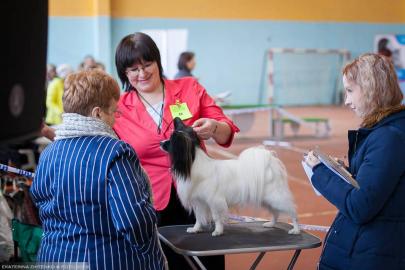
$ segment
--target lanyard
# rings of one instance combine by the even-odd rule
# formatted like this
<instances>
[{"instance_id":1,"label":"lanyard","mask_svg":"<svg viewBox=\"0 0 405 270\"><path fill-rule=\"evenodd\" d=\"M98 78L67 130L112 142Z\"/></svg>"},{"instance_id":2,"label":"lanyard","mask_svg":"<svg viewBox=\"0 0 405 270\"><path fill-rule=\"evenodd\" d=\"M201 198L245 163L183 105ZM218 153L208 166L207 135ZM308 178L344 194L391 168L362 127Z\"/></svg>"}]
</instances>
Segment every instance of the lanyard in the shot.
<instances>
[{"instance_id":1,"label":"lanyard","mask_svg":"<svg viewBox=\"0 0 405 270\"><path fill-rule=\"evenodd\" d=\"M164 85L162 90L163 94L162 103L160 110L160 112L159 112L137 91L137 93L146 104L159 116L159 121L157 129L157 133L160 134L161 134L162 121L164 120L163 118L164 104L165 98L165 94Z\"/></svg>"}]
</instances>

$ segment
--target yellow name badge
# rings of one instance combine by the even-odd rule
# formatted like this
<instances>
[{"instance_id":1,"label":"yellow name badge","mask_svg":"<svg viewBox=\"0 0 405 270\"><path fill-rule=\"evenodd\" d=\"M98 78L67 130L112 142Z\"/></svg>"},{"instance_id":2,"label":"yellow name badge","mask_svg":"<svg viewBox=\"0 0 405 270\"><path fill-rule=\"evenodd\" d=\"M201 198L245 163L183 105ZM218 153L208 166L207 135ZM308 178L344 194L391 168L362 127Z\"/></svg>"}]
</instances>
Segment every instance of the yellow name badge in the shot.
<instances>
[{"instance_id":1,"label":"yellow name badge","mask_svg":"<svg viewBox=\"0 0 405 270\"><path fill-rule=\"evenodd\" d=\"M192 117L192 115L186 103L175 102L177 103L175 105L171 105L169 106L173 119L176 117L178 117L182 120L184 120L188 119Z\"/></svg>"}]
</instances>

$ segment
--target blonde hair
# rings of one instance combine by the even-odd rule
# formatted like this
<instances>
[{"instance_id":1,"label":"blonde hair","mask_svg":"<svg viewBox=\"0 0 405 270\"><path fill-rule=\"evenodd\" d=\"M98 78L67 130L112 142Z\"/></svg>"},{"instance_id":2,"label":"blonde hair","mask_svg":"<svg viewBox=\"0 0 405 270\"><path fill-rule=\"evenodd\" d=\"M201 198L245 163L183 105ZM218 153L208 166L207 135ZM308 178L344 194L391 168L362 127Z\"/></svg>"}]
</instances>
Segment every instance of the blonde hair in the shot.
<instances>
[{"instance_id":1,"label":"blonde hair","mask_svg":"<svg viewBox=\"0 0 405 270\"><path fill-rule=\"evenodd\" d=\"M77 113L88 117L94 107L99 107L104 110L109 108L112 100L118 101L120 94L119 85L111 76L104 72L99 70L84 70L69 75L64 82L63 106L65 113Z\"/></svg>"},{"instance_id":2,"label":"blonde hair","mask_svg":"<svg viewBox=\"0 0 405 270\"><path fill-rule=\"evenodd\" d=\"M403 96L402 92L399 86L398 79L392 62L388 57L376 54L368 53L360 56L344 67L343 72L347 79L357 84L361 88L363 99L363 106L367 111L364 112L364 118L380 110L386 110L391 107L397 106L402 102Z\"/></svg>"}]
</instances>

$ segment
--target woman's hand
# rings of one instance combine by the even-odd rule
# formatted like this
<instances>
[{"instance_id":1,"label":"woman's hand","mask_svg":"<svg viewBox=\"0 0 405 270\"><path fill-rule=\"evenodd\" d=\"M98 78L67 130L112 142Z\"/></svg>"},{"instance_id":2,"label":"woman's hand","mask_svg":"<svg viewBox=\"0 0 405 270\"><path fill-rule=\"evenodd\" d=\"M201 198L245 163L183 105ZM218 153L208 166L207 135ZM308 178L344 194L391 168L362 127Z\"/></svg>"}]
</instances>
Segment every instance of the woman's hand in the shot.
<instances>
[{"instance_id":1,"label":"woman's hand","mask_svg":"<svg viewBox=\"0 0 405 270\"><path fill-rule=\"evenodd\" d=\"M345 159L347 158L345 156L344 159L340 159L336 157L333 157L334 160L342 166L342 167L347 168L346 164L344 160Z\"/></svg>"},{"instance_id":2,"label":"woman's hand","mask_svg":"<svg viewBox=\"0 0 405 270\"><path fill-rule=\"evenodd\" d=\"M313 151L309 151L311 152L308 152L308 154L304 156L304 160L305 162L311 169L320 163L319 159L314 155Z\"/></svg>"},{"instance_id":3,"label":"woman's hand","mask_svg":"<svg viewBox=\"0 0 405 270\"><path fill-rule=\"evenodd\" d=\"M216 120L205 118L201 118L197 120L192 124L193 129L201 139L206 140L214 136L216 132L218 127L218 123Z\"/></svg>"}]
</instances>

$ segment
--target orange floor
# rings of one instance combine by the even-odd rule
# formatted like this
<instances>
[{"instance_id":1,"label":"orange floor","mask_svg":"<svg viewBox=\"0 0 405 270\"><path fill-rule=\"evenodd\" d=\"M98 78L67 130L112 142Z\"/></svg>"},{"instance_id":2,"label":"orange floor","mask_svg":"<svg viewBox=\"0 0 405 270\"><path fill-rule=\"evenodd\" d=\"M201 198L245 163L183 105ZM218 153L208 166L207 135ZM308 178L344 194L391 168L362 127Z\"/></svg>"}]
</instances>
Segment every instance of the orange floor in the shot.
<instances>
[{"instance_id":1,"label":"orange floor","mask_svg":"<svg viewBox=\"0 0 405 270\"><path fill-rule=\"evenodd\" d=\"M316 196L308 181L300 163L303 151L319 146L324 151L340 158L345 158L347 150L347 130L356 128L359 123L352 112L348 109L343 107L300 107L286 109L290 112L301 117L327 117L332 127L330 137L326 139L313 138L314 131L308 128L300 128L298 137L293 137L289 125L285 129L286 141L291 142L292 148L272 147L277 153L286 166L289 174L289 184L295 198L300 223L323 225L329 226L337 212L336 208L323 198ZM244 149L248 147L262 144L262 141L268 139L269 121L268 112L257 112L252 129L238 135L230 148L224 149L209 143L208 148L211 155L217 158L228 158L238 154ZM277 252L267 253L257 269L270 269L275 270L286 269L293 253L294 252ZM322 247L309 250L303 250L294 269L301 270L316 269ZM243 254L239 255L226 255L226 270L244 270L249 268L257 254ZM237 211L238 214L270 218L270 214L263 210L242 209ZM325 233L319 232L310 232L324 240Z\"/></svg>"}]
</instances>

